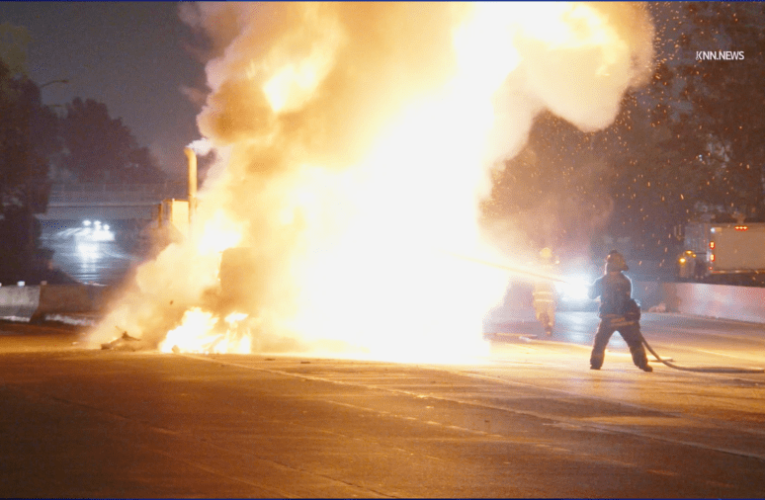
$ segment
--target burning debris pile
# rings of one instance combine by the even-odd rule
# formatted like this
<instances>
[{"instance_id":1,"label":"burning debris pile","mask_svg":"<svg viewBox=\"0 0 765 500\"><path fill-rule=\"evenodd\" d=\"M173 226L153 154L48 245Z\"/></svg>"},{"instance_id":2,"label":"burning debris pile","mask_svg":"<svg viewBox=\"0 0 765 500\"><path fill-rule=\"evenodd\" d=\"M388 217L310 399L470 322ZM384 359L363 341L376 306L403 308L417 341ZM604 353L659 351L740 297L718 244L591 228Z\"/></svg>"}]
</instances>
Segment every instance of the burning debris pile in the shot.
<instances>
[{"instance_id":1,"label":"burning debris pile","mask_svg":"<svg viewBox=\"0 0 765 500\"><path fill-rule=\"evenodd\" d=\"M490 306L502 297L507 281L502 273L451 257L443 250L504 261L508 258L485 244L478 226L478 201L490 191L488 172L496 162L521 149L535 114L546 108L588 131L606 127L616 116L622 94L648 77L652 56L652 28L645 10L637 4L507 3L244 3L182 4L181 15L189 25L207 34L213 51L206 68L210 93L197 121L201 134L211 142L218 159L200 196L192 232L182 244L173 244L139 269L135 283L92 335L93 342L111 342L119 331L164 351L225 352L321 351L365 353L377 359L422 360L482 352L481 318Z\"/></svg>"}]
</instances>

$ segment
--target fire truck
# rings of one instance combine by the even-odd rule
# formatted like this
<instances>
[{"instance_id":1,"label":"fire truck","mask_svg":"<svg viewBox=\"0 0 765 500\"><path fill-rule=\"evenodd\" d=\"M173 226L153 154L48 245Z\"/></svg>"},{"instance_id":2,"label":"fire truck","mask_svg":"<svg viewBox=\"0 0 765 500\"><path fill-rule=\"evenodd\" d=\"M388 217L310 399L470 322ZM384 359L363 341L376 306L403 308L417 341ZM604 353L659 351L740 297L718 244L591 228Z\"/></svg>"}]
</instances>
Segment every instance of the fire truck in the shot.
<instances>
[{"instance_id":1,"label":"fire truck","mask_svg":"<svg viewBox=\"0 0 765 500\"><path fill-rule=\"evenodd\" d=\"M684 251L678 259L678 275L682 279L699 281L714 277L733 277L761 273L765 273L765 223L728 223L700 222L688 224L685 228ZM724 279L719 281L735 281L735 279Z\"/></svg>"}]
</instances>

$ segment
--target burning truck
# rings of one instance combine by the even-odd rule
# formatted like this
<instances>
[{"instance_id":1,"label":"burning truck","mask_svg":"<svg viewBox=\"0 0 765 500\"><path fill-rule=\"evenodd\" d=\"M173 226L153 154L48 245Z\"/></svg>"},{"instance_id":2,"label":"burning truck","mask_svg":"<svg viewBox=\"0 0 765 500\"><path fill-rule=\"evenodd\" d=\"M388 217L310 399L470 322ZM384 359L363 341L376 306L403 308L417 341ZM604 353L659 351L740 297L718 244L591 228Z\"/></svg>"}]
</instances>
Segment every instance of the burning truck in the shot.
<instances>
[{"instance_id":1,"label":"burning truck","mask_svg":"<svg viewBox=\"0 0 765 500\"><path fill-rule=\"evenodd\" d=\"M645 5L626 3L522 3L214 2L180 4L183 21L208 37L207 98L197 120L200 134L211 142L218 159L208 175L204 192L189 194L189 237L171 244L137 270L135 282L93 332L90 340L102 345L128 337L163 351L261 352L270 350L349 351L384 360L460 359L487 350L481 334L483 315L505 295L507 274L446 255L442 250L498 262L509 259L500 248L526 248L528 240L509 223L500 235L488 235L480 225L480 202L490 191L492 169L522 148L535 116L545 109L589 132L609 126L617 116L624 92L647 82L652 72L653 28Z\"/></svg>"}]
</instances>

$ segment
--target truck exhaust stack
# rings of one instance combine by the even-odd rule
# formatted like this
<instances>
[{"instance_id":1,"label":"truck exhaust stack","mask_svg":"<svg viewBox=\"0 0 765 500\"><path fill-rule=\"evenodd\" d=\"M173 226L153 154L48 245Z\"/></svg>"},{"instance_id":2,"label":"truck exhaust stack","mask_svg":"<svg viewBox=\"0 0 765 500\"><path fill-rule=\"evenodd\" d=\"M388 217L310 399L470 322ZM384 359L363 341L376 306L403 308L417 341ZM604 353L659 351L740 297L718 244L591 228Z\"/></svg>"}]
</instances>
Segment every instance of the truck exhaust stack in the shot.
<instances>
[{"instance_id":1,"label":"truck exhaust stack","mask_svg":"<svg viewBox=\"0 0 765 500\"><path fill-rule=\"evenodd\" d=\"M197 159L196 154L193 149L186 147L184 151L187 157L188 163L188 205L189 227L190 233L192 229L196 205L197 183Z\"/></svg>"}]
</instances>

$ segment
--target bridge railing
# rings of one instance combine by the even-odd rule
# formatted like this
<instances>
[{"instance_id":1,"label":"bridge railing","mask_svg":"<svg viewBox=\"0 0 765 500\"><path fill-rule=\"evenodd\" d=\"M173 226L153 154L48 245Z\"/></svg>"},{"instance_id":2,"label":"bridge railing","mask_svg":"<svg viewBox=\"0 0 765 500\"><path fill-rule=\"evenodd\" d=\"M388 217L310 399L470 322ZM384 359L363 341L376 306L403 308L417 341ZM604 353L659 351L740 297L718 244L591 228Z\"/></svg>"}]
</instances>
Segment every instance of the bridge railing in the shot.
<instances>
[{"instance_id":1,"label":"bridge railing","mask_svg":"<svg viewBox=\"0 0 765 500\"><path fill-rule=\"evenodd\" d=\"M186 183L176 182L168 182L159 184L100 184L90 183L68 184L54 184L51 188L49 204L68 203L130 202L147 201L159 201L170 198L182 199L187 197L187 188Z\"/></svg>"}]
</instances>

